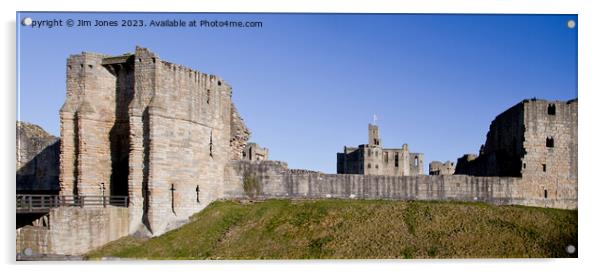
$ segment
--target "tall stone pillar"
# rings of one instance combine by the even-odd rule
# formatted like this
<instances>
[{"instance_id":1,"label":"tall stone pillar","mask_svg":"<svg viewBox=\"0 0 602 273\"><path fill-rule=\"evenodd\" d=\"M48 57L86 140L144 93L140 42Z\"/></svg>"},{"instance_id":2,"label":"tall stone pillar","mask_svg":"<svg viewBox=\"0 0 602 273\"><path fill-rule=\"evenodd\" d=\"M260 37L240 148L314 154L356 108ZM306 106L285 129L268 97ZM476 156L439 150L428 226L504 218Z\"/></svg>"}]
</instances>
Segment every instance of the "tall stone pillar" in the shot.
<instances>
[{"instance_id":1,"label":"tall stone pillar","mask_svg":"<svg viewBox=\"0 0 602 273\"><path fill-rule=\"evenodd\" d=\"M148 205L145 200L148 192L148 158L147 147L149 143L147 134L144 129L145 126L144 113L130 108L130 144L129 167L128 187L129 205L130 233L141 232L145 233L146 231L142 224L145 224L144 214L147 209Z\"/></svg>"},{"instance_id":2,"label":"tall stone pillar","mask_svg":"<svg viewBox=\"0 0 602 273\"><path fill-rule=\"evenodd\" d=\"M128 107L130 128L129 138L130 138L128 187L129 205L130 234L151 235L148 233L153 232L149 221L150 203L150 190L149 186L150 182L150 123L148 110L148 106L156 88L156 63L160 61L156 55L144 48L137 47L133 57L134 89L133 99Z\"/></svg>"},{"instance_id":3,"label":"tall stone pillar","mask_svg":"<svg viewBox=\"0 0 602 273\"><path fill-rule=\"evenodd\" d=\"M83 55L72 55L67 59L66 70L66 99L60 110L61 138L60 145L60 171L59 175L60 195L64 196L77 195L77 190L76 186L77 180L77 168L78 140L78 131L76 117L76 112L80 102L80 97L83 93L84 85L84 59Z\"/></svg>"},{"instance_id":4,"label":"tall stone pillar","mask_svg":"<svg viewBox=\"0 0 602 273\"><path fill-rule=\"evenodd\" d=\"M60 172L59 177L60 191L60 195L63 196L75 195L76 191L75 187L76 183L77 169L76 163L77 153L76 145L77 139L77 125L74 118L75 116L75 110L70 103L66 102L61 109L60 114L61 131L60 150Z\"/></svg>"},{"instance_id":5,"label":"tall stone pillar","mask_svg":"<svg viewBox=\"0 0 602 273\"><path fill-rule=\"evenodd\" d=\"M169 171L172 167L166 157L168 148L165 138L165 136L172 132L165 132L167 126L163 123L171 121L165 117L166 108L160 95L156 95L150 103L148 108L150 148L148 149L149 155L148 196L149 209L147 215L147 217L150 229L154 236L160 235L166 231L167 223L174 218L173 206L175 190L166 179L169 175Z\"/></svg>"},{"instance_id":6,"label":"tall stone pillar","mask_svg":"<svg viewBox=\"0 0 602 273\"><path fill-rule=\"evenodd\" d=\"M77 191L78 195L87 196L97 196L102 195L101 188L101 183L108 185L108 177L105 173L110 171L110 158L107 157L105 152L107 144L103 142L98 133L98 122L94 121L95 111L87 100L84 100L80 106L76 118L78 133L78 145L77 164Z\"/></svg>"}]
</instances>

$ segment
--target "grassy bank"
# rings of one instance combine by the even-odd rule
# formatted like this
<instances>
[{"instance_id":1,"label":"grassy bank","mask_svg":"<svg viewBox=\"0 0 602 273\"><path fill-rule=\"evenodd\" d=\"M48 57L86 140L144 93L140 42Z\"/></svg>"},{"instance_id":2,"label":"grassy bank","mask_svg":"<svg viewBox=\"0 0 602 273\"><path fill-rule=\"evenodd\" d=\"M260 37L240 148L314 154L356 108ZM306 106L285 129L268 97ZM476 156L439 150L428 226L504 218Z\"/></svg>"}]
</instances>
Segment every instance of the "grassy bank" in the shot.
<instances>
[{"instance_id":1,"label":"grassy bank","mask_svg":"<svg viewBox=\"0 0 602 273\"><path fill-rule=\"evenodd\" d=\"M487 258L510 257L576 257L576 253L569 255L564 248L570 244L577 246L577 211L511 206L496 206L476 203L404 201L331 200L309 201L270 200L265 202L242 203L231 201L214 202L203 211L193 216L189 224L158 237L146 240L126 237L108 244L87 254L92 259L108 256L147 259L244 259L389 258Z\"/></svg>"}]
</instances>

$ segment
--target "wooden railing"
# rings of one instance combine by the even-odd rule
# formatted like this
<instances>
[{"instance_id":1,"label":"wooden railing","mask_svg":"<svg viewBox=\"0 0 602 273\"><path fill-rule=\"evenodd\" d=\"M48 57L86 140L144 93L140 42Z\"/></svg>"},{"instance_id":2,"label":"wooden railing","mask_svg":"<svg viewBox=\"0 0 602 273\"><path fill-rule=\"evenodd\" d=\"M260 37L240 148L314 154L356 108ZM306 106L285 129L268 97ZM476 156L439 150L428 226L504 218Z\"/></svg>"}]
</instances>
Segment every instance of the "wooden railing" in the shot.
<instances>
[{"instance_id":1,"label":"wooden railing","mask_svg":"<svg viewBox=\"0 0 602 273\"><path fill-rule=\"evenodd\" d=\"M62 207L105 207L109 206L128 207L128 196L70 196L48 195L37 195L33 194L31 195L16 195L16 208L18 213L41 213L48 212L51 208Z\"/></svg>"}]
</instances>

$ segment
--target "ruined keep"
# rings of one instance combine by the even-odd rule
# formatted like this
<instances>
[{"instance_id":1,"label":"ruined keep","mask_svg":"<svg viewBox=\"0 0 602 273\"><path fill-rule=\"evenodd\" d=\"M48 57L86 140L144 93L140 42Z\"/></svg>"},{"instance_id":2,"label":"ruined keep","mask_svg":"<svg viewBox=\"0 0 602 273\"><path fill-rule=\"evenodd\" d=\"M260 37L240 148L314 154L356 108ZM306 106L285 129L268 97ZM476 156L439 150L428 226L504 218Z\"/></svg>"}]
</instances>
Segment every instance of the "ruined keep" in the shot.
<instances>
[{"instance_id":1,"label":"ruined keep","mask_svg":"<svg viewBox=\"0 0 602 273\"><path fill-rule=\"evenodd\" d=\"M61 131L60 181L60 195L97 196L129 196L129 233L158 235L187 221L188 217L223 195L224 168L231 159L241 159L243 149L249 137L249 133L232 102L232 89L223 79L162 60L155 54L144 48L137 47L134 53L114 56L86 52L70 56L67 61L67 98L60 111Z\"/></svg>"},{"instance_id":2,"label":"ruined keep","mask_svg":"<svg viewBox=\"0 0 602 273\"><path fill-rule=\"evenodd\" d=\"M577 200L578 150L578 103L577 99L566 101L551 101L536 99L529 99L521 102L497 116L491 123L485 144L481 148L478 156L468 154L458 159L455 174L463 174L477 176L521 177L531 182L523 185L523 193L535 198L548 199L560 199Z\"/></svg>"},{"instance_id":3,"label":"ruined keep","mask_svg":"<svg viewBox=\"0 0 602 273\"><path fill-rule=\"evenodd\" d=\"M358 147L349 147L345 146L342 153L337 153L337 174L344 174L384 175L398 176L419 175L423 174L423 153L410 153L407 144L403 144L402 148L383 148L379 134L379 127L370 123L368 126L368 144L359 145Z\"/></svg>"},{"instance_id":4,"label":"ruined keep","mask_svg":"<svg viewBox=\"0 0 602 273\"><path fill-rule=\"evenodd\" d=\"M453 175L455 172L455 163L450 161L443 162L443 163L439 161L432 161L429 165L429 175Z\"/></svg>"},{"instance_id":5,"label":"ruined keep","mask_svg":"<svg viewBox=\"0 0 602 273\"><path fill-rule=\"evenodd\" d=\"M245 147L242 153L242 155L243 159L251 161L255 161L268 160L268 157L269 151L267 148L263 148L259 145L255 143L251 142L249 142Z\"/></svg>"}]
</instances>

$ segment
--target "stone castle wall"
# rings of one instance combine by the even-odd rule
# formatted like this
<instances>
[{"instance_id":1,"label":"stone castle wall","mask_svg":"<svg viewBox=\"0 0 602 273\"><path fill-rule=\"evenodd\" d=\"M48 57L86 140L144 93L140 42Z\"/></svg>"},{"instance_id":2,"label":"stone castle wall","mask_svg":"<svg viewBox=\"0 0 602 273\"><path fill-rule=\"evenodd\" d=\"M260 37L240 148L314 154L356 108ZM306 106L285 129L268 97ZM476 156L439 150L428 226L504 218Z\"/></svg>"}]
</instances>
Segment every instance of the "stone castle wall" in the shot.
<instances>
[{"instance_id":1,"label":"stone castle wall","mask_svg":"<svg viewBox=\"0 0 602 273\"><path fill-rule=\"evenodd\" d=\"M531 184L525 184L522 191L533 199L572 199L577 202L578 174L577 164L578 158L578 100L563 101L529 100L523 102L524 108L525 138L523 145L525 152L522 162L521 174L523 178L530 180ZM552 143L547 143L548 139L553 139ZM547 144L554 144L549 148Z\"/></svg>"},{"instance_id":2,"label":"stone castle wall","mask_svg":"<svg viewBox=\"0 0 602 273\"><path fill-rule=\"evenodd\" d=\"M120 238L129 234L129 220L127 208L110 207L104 208L92 208L62 207L51 210L48 216L48 220L50 224L48 227L38 226L28 226L17 229L16 234L16 252L21 253L27 248L31 248L34 254L52 254L81 255L92 249L99 247L109 242Z\"/></svg>"},{"instance_id":3,"label":"stone castle wall","mask_svg":"<svg viewBox=\"0 0 602 273\"><path fill-rule=\"evenodd\" d=\"M220 197L222 190L220 181L223 180L224 167L230 159L230 146L231 88L220 78L203 74L181 66L159 61L159 66L156 70L157 78L155 94L149 105L149 136L150 140L149 183L149 207L148 218L153 234L160 233L173 227L168 226L187 220L189 216L205 207L208 203Z\"/></svg>"},{"instance_id":4,"label":"stone castle wall","mask_svg":"<svg viewBox=\"0 0 602 273\"><path fill-rule=\"evenodd\" d=\"M225 198L249 198L243 187L245 177L251 177L259 182L259 191L256 198L312 198L374 199L409 200L438 200L475 201L507 205L511 204L570 209L577 209L577 200L570 198L535 198L523 192L525 186L533 182L517 177L490 177L459 175L445 175L429 176L425 175L409 176L362 175L350 174L327 174L316 172L301 172L289 170L286 163L275 161L250 162L246 161L232 161L226 183L229 189L225 193Z\"/></svg>"},{"instance_id":5,"label":"stone castle wall","mask_svg":"<svg viewBox=\"0 0 602 273\"><path fill-rule=\"evenodd\" d=\"M227 187L225 198L244 198L248 197L243 187L244 177L252 177L260 183L258 198L312 198L373 199L408 200L439 200L476 201L498 204L511 204L572 209L576 208L576 199L542 198L534 198L523 193L524 185L532 182L521 178L509 177L487 177L460 175L419 176L392 176L341 174L325 174L317 172L294 172L288 169L286 163L274 161L251 162L245 161L233 161L230 166L226 181Z\"/></svg>"},{"instance_id":6,"label":"stone castle wall","mask_svg":"<svg viewBox=\"0 0 602 273\"><path fill-rule=\"evenodd\" d=\"M518 178L476 177L460 175L432 176L421 175L417 176L391 176L369 175L339 174L328 174L313 172L290 172L285 163L272 161L253 162L241 161L236 161L231 164L231 171L228 182L230 188L226 196L232 198L245 198L246 194L242 186L243 180L245 176L255 177L261 184L259 198L322 198L414 200L445 200L480 201L498 204L513 204L521 201L513 199L518 196L517 185L522 181Z\"/></svg>"}]
</instances>

